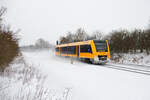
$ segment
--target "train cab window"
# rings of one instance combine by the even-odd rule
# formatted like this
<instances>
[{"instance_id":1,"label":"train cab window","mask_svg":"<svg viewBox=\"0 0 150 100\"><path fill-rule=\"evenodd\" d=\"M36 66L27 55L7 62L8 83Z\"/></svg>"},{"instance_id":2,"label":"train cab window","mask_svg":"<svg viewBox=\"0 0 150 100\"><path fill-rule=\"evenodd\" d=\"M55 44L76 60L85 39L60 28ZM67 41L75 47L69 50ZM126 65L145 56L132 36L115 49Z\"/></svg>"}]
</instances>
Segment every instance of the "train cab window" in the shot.
<instances>
[{"instance_id":1,"label":"train cab window","mask_svg":"<svg viewBox=\"0 0 150 100\"><path fill-rule=\"evenodd\" d=\"M105 40L94 40L95 45L97 53L98 52L103 51L107 52L107 44Z\"/></svg>"},{"instance_id":2,"label":"train cab window","mask_svg":"<svg viewBox=\"0 0 150 100\"><path fill-rule=\"evenodd\" d=\"M80 52L83 53L92 53L91 45L80 45Z\"/></svg>"}]
</instances>

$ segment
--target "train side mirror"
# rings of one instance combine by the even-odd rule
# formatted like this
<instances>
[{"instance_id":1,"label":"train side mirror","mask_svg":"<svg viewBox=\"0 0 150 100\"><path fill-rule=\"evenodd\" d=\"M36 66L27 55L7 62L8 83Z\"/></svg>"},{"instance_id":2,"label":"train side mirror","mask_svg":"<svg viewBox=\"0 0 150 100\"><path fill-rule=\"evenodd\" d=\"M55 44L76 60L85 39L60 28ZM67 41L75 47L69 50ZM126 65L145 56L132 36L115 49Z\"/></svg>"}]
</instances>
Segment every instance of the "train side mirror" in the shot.
<instances>
[{"instance_id":1,"label":"train side mirror","mask_svg":"<svg viewBox=\"0 0 150 100\"><path fill-rule=\"evenodd\" d=\"M58 45L58 39L56 42L56 45Z\"/></svg>"}]
</instances>

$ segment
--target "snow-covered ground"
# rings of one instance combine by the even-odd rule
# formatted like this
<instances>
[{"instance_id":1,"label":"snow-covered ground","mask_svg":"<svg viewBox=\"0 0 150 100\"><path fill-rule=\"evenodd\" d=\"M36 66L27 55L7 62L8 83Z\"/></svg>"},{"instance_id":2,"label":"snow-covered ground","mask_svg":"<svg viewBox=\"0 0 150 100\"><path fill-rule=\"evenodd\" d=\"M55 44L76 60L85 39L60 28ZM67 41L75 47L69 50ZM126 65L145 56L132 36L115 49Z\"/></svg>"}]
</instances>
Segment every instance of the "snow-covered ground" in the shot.
<instances>
[{"instance_id":1,"label":"snow-covered ground","mask_svg":"<svg viewBox=\"0 0 150 100\"><path fill-rule=\"evenodd\" d=\"M150 100L150 76L148 75L143 75L141 74L124 71L108 68L102 66L104 65L95 65L84 63L76 60L75 59L73 64L71 64L71 62L69 58L57 57L54 52L50 51L39 51L35 52L23 52L23 55L26 61L29 65L34 65L38 69L44 74L48 76L47 77L43 86L49 89L51 94L58 100L62 97L66 97L67 98L63 100ZM55 100L55 98L51 99Z\"/></svg>"},{"instance_id":2,"label":"snow-covered ground","mask_svg":"<svg viewBox=\"0 0 150 100\"><path fill-rule=\"evenodd\" d=\"M114 54L113 58L111 59L113 59L112 62L115 63L126 64L130 64L143 65L150 66L150 55L148 55L145 53L135 53L137 54L129 53L121 53L119 54Z\"/></svg>"}]
</instances>

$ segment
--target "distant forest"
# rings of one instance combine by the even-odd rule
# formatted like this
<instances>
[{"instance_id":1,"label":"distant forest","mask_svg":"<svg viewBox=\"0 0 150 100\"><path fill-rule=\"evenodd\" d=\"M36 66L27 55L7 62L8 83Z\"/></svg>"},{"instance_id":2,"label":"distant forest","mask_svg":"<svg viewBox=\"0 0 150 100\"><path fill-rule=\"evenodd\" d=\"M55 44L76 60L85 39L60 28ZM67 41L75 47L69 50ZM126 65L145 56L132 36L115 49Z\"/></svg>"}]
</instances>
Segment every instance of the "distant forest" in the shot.
<instances>
[{"instance_id":1,"label":"distant forest","mask_svg":"<svg viewBox=\"0 0 150 100\"><path fill-rule=\"evenodd\" d=\"M93 32L93 33L90 37L85 30L81 28L77 29L77 31L73 33L71 32L66 33L66 36L61 36L59 40L58 41L59 44L61 44L75 42L90 40L94 39L101 40L108 40L109 42L111 53L111 54L116 53L144 53L150 54L150 25L148 29L135 29L132 31L126 30L128 29L116 30L111 32L107 35L104 35L102 32L98 31Z\"/></svg>"},{"instance_id":2,"label":"distant forest","mask_svg":"<svg viewBox=\"0 0 150 100\"><path fill-rule=\"evenodd\" d=\"M41 38L40 38L34 43L36 44L23 46L20 47L21 51L27 51L40 50L50 49L54 49L55 48L54 45L51 44L47 41Z\"/></svg>"}]
</instances>

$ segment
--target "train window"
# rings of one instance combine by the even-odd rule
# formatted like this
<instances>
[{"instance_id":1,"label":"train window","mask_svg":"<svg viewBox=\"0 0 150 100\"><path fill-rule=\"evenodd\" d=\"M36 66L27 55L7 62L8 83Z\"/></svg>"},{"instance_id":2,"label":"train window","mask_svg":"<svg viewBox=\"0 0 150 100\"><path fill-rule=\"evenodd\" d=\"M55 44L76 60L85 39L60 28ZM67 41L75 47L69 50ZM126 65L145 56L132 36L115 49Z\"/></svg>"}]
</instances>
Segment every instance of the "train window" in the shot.
<instances>
[{"instance_id":1,"label":"train window","mask_svg":"<svg viewBox=\"0 0 150 100\"><path fill-rule=\"evenodd\" d=\"M80 45L80 52L83 52L92 53L91 45Z\"/></svg>"},{"instance_id":2,"label":"train window","mask_svg":"<svg viewBox=\"0 0 150 100\"><path fill-rule=\"evenodd\" d=\"M56 51L57 52L59 52L59 48L57 46Z\"/></svg>"},{"instance_id":3,"label":"train window","mask_svg":"<svg viewBox=\"0 0 150 100\"><path fill-rule=\"evenodd\" d=\"M62 47L61 49L61 53L68 54L76 54L76 46L69 46L67 47Z\"/></svg>"},{"instance_id":4,"label":"train window","mask_svg":"<svg viewBox=\"0 0 150 100\"><path fill-rule=\"evenodd\" d=\"M76 46L72 46L72 53L75 54L76 54Z\"/></svg>"},{"instance_id":5,"label":"train window","mask_svg":"<svg viewBox=\"0 0 150 100\"><path fill-rule=\"evenodd\" d=\"M69 49L69 53L72 54L76 54L76 46L70 46Z\"/></svg>"},{"instance_id":6,"label":"train window","mask_svg":"<svg viewBox=\"0 0 150 100\"><path fill-rule=\"evenodd\" d=\"M61 53L62 53L66 54L67 52L67 47L62 47L61 49Z\"/></svg>"},{"instance_id":7,"label":"train window","mask_svg":"<svg viewBox=\"0 0 150 100\"><path fill-rule=\"evenodd\" d=\"M106 41L102 40L94 40L95 45L96 49L97 52L102 51L108 52L107 51L107 46Z\"/></svg>"}]
</instances>

